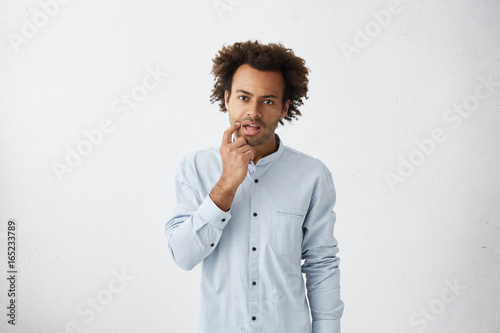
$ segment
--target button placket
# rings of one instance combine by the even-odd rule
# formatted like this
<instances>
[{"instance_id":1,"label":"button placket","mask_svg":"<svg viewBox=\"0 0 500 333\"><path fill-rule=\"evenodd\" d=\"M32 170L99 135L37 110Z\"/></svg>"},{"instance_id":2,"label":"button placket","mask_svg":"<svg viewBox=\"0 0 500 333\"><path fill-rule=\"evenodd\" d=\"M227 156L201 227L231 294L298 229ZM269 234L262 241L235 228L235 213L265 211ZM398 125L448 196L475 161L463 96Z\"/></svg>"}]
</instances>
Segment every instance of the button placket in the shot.
<instances>
[{"instance_id":1,"label":"button placket","mask_svg":"<svg viewBox=\"0 0 500 333\"><path fill-rule=\"evenodd\" d=\"M250 285L249 296L249 314L251 317L251 322L255 322L258 316L260 307L259 300L259 284L257 283L259 280L259 264L260 250L261 218L259 214L259 209L261 208L260 201L262 197L260 193L261 186L258 183L259 168L257 166L253 175L255 177L254 181L250 183L251 185L250 221L250 246L251 246L249 266L249 281Z\"/></svg>"}]
</instances>

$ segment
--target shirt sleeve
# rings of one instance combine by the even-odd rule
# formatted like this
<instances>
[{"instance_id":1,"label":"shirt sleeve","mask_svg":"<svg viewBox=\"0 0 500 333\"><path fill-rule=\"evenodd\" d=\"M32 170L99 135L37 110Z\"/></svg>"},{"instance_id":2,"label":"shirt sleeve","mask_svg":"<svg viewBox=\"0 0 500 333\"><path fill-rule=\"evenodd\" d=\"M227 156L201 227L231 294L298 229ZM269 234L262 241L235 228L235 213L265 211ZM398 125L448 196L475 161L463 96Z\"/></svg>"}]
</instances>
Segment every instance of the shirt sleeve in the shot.
<instances>
[{"instance_id":1,"label":"shirt sleeve","mask_svg":"<svg viewBox=\"0 0 500 333\"><path fill-rule=\"evenodd\" d=\"M311 311L312 321L312 333L340 333L340 319L343 314L344 304L340 297L340 282L339 259L336 255L338 251L337 242L333 235L334 226L336 219L336 215L333 209L336 199L336 194L331 173L325 166L320 188L313 196L304 224L304 233L302 247L302 259L306 259L302 267L302 272L306 274L307 295Z\"/></svg>"},{"instance_id":2,"label":"shirt sleeve","mask_svg":"<svg viewBox=\"0 0 500 333\"><path fill-rule=\"evenodd\" d=\"M222 235L223 230L231 216L231 209L227 212L220 209L212 200L209 194L203 195L198 189L197 180L193 173L186 158L184 158L179 164L176 171L175 182L175 187L177 203L173 216L170 220L166 222L165 229L169 251L173 259L178 266L185 270L191 270L215 249Z\"/></svg>"}]
</instances>

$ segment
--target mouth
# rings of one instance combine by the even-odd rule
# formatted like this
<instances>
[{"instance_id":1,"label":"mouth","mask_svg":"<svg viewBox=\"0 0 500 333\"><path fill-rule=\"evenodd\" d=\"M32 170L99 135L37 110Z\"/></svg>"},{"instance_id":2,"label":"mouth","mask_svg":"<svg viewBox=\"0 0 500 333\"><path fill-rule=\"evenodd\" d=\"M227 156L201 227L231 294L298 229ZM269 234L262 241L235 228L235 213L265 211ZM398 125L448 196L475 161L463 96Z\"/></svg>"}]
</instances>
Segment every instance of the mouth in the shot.
<instances>
[{"instance_id":1,"label":"mouth","mask_svg":"<svg viewBox=\"0 0 500 333\"><path fill-rule=\"evenodd\" d=\"M255 135L259 133L261 128L258 125L254 124L246 124L242 127L244 135L245 134L251 136Z\"/></svg>"}]
</instances>

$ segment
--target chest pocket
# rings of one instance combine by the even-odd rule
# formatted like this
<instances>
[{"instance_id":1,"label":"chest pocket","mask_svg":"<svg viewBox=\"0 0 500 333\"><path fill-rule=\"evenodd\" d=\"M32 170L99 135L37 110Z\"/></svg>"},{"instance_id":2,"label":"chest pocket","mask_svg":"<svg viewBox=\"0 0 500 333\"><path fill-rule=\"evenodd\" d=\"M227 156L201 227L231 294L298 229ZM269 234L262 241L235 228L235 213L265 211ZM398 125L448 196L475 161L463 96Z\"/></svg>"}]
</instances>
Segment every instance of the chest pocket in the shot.
<instances>
[{"instance_id":1,"label":"chest pocket","mask_svg":"<svg viewBox=\"0 0 500 333\"><path fill-rule=\"evenodd\" d=\"M306 210L296 209L277 209L273 215L271 233L272 231L271 240L271 246L275 253L279 255L288 255L299 254L300 256L301 250L302 238L303 234L302 227L306 214Z\"/></svg>"}]
</instances>

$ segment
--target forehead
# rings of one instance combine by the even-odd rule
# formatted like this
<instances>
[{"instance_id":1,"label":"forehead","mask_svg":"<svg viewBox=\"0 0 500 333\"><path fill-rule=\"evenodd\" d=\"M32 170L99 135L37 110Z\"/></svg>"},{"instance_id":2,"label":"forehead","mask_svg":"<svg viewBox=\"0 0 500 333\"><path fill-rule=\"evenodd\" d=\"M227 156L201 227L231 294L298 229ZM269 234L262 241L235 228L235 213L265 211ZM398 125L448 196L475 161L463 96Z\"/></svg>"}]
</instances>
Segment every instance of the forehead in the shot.
<instances>
[{"instance_id":1,"label":"forehead","mask_svg":"<svg viewBox=\"0 0 500 333\"><path fill-rule=\"evenodd\" d=\"M243 64L235 72L233 76L232 87L231 89L233 93L237 90L244 90L258 96L274 95L281 98L283 96L285 85L284 78L280 70L270 71L261 71L253 68L247 64Z\"/></svg>"}]
</instances>

